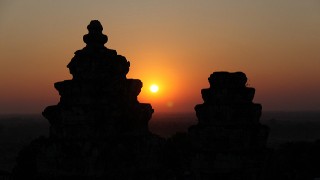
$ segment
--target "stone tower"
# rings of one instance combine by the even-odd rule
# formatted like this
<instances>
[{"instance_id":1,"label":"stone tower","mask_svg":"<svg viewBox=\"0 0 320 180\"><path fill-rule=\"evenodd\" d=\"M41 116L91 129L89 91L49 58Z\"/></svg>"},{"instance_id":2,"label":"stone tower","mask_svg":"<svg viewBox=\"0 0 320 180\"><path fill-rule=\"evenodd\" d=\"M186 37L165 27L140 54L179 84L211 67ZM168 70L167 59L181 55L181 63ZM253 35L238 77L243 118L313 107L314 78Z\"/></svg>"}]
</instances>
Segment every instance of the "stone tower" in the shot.
<instances>
[{"instance_id":1,"label":"stone tower","mask_svg":"<svg viewBox=\"0 0 320 180\"><path fill-rule=\"evenodd\" d=\"M60 101L57 105L49 106L43 112L43 116L50 122L50 133L49 138L40 138L34 141L20 153L14 173L16 179L30 177L36 179L50 178L57 179L73 177L93 179L105 178L118 179L147 179L154 175L160 165L158 155L164 141L148 131L148 122L152 116L153 110L150 104L139 103L137 99L142 87L142 82L137 79L127 79L125 75L129 72L130 63L124 56L118 55L116 51L107 48L103 45L108 41L108 37L102 33L103 28L99 21L93 19L87 27L89 33L82 37L87 46L75 52L75 55L67 66L72 74L72 79L55 83L54 86L61 96Z\"/></svg>"},{"instance_id":2,"label":"stone tower","mask_svg":"<svg viewBox=\"0 0 320 180\"><path fill-rule=\"evenodd\" d=\"M87 46L81 50L76 51L74 56L68 66L73 79L55 83L54 86L58 90L61 97L58 105L50 106L44 110L43 116L49 120L50 124L50 136L56 138L102 138L112 136L121 133L148 133L148 121L150 120L153 110L150 104L142 104L137 101L137 97L141 90L142 86L142 82L137 79L127 79L126 76L129 70L130 63L124 56L118 55L116 51L107 48L103 45L108 41L108 37L101 33L103 29L99 21L92 21L88 26L89 33L82 37Z\"/></svg>"},{"instance_id":3,"label":"stone tower","mask_svg":"<svg viewBox=\"0 0 320 180\"><path fill-rule=\"evenodd\" d=\"M196 113L198 120L198 124L189 128L188 138L190 138L191 148L195 150L195 156L191 162L191 166L197 178L204 179L216 179L249 180L254 180L258 179L264 165L266 156L266 144L268 133L268 128L264 125L260 124L259 120L261 115L262 106L252 102L255 94L255 89L247 86L247 78L245 74L241 72L230 73L228 72L214 72L209 78L210 87L201 91L202 96L204 103L195 106Z\"/></svg>"}]
</instances>

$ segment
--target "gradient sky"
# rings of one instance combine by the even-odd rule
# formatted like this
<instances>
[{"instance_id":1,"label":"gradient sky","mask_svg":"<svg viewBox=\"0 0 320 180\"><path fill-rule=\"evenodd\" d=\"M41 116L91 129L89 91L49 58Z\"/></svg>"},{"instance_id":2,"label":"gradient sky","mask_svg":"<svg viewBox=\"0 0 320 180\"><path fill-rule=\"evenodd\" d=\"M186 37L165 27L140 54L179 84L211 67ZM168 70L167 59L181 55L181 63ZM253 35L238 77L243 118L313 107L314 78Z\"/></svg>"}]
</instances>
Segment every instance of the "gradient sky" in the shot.
<instances>
[{"instance_id":1,"label":"gradient sky","mask_svg":"<svg viewBox=\"0 0 320 180\"><path fill-rule=\"evenodd\" d=\"M56 104L60 99L52 83L72 78L66 66L73 56L75 51L84 47L82 36L87 33L86 27L92 19L100 20L104 28L104 34L108 35L109 41L106 46L125 56L131 63L130 71L127 77L143 80L144 85L138 101L151 103L156 112L193 112L194 105L202 103L200 90L209 86L207 79L213 71L242 71L247 74L249 85L256 88L255 102L262 104L264 110L294 111L299 110L320 110L320 0L219 0L144 0L90 1L78 0L74 1L54 0L0 0L0 114L13 113L40 113L46 106ZM153 83L158 83L160 90L157 94L151 94L148 90L148 86Z\"/></svg>"}]
</instances>

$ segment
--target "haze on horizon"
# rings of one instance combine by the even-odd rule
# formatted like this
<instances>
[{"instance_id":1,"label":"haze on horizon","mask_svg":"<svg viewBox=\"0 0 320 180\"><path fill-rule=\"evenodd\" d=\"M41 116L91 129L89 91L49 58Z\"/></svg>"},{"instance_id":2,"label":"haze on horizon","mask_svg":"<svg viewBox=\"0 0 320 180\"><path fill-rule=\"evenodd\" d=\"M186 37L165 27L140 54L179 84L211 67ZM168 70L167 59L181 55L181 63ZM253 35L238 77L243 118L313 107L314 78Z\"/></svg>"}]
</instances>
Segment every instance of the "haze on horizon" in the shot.
<instances>
[{"instance_id":1,"label":"haze on horizon","mask_svg":"<svg viewBox=\"0 0 320 180\"><path fill-rule=\"evenodd\" d=\"M87 1L82 0L72 1L1 0L0 8L0 114L15 113L40 113L46 106L57 104L59 100L58 92L53 87L54 82L61 81L72 78L66 67L77 50L85 46L81 36L88 33L86 27L90 21L96 19L100 21L104 28L103 33L109 37L106 47L117 50L118 54L125 56L131 63L128 78L141 79L144 85L138 101L151 103L156 112L194 112L193 107L202 102L200 90L209 86L207 79L213 71L242 71L247 74L249 86L256 88L255 102L262 104L264 110L301 111L320 111L320 1L316 0L301 1L297 0L275 0L265 1L247 0L243 1L221 0L214 1L198 0L155 1L151 0ZM159 85L159 92L151 94L148 87L154 83Z\"/></svg>"}]
</instances>

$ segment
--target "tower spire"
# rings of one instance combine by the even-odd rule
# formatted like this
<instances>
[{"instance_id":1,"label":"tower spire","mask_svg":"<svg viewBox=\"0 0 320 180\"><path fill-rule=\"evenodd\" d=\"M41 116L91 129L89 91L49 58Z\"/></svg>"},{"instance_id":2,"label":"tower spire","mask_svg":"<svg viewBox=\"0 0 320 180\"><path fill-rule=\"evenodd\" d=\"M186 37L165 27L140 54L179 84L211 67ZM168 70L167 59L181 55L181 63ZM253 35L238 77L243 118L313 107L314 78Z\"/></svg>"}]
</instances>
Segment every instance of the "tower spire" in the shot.
<instances>
[{"instance_id":1,"label":"tower spire","mask_svg":"<svg viewBox=\"0 0 320 180\"><path fill-rule=\"evenodd\" d=\"M92 20L88 26L87 25L88 32L89 30L88 34L87 34L83 36L83 40L87 45L88 46L104 46L104 45L108 40L108 36L102 33L103 28L101 24L98 20Z\"/></svg>"}]
</instances>

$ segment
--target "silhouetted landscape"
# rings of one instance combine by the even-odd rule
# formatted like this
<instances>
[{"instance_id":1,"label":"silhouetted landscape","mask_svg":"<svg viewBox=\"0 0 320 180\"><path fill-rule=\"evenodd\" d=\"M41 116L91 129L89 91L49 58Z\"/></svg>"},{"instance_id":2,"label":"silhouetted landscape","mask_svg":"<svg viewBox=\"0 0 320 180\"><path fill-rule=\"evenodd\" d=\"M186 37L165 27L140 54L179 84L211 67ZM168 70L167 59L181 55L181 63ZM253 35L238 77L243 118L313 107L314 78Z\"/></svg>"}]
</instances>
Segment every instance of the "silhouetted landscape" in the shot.
<instances>
[{"instance_id":1,"label":"silhouetted landscape","mask_svg":"<svg viewBox=\"0 0 320 180\"><path fill-rule=\"evenodd\" d=\"M49 124L43 116L33 114L35 115L0 115L0 150L1 154L0 159L0 169L11 172L18 154L21 148L40 136L48 136L49 132ZM268 147L278 148L282 144L288 142L302 142L300 141L312 142L320 138L320 112L262 112L261 122L270 127L270 132L268 140ZM161 113L155 113L149 123L149 127L152 132L161 136L167 138L173 135L177 132L186 132L190 126L197 122L195 113Z\"/></svg>"},{"instance_id":2,"label":"silhouetted landscape","mask_svg":"<svg viewBox=\"0 0 320 180\"><path fill-rule=\"evenodd\" d=\"M89 33L82 37L87 46L77 51L68 65L72 79L56 82L54 86L60 95L59 103L45 108L41 115L1 115L0 120L0 178L19 179L100 179L165 180L169 179L196 180L222 179L231 180L263 180L270 179L311 180L320 177L320 131L320 112L262 112L262 105L254 101L255 88L247 86L247 78L246 73L218 71L208 76L209 87L201 90L203 102L195 105L195 113L155 113L151 104L139 102L137 98L142 88L142 82L138 79L128 79L126 76L129 71L130 63L124 56L118 55L116 51L105 47L108 37L102 33L103 28L99 21L93 19L87 27Z\"/></svg>"}]
</instances>

